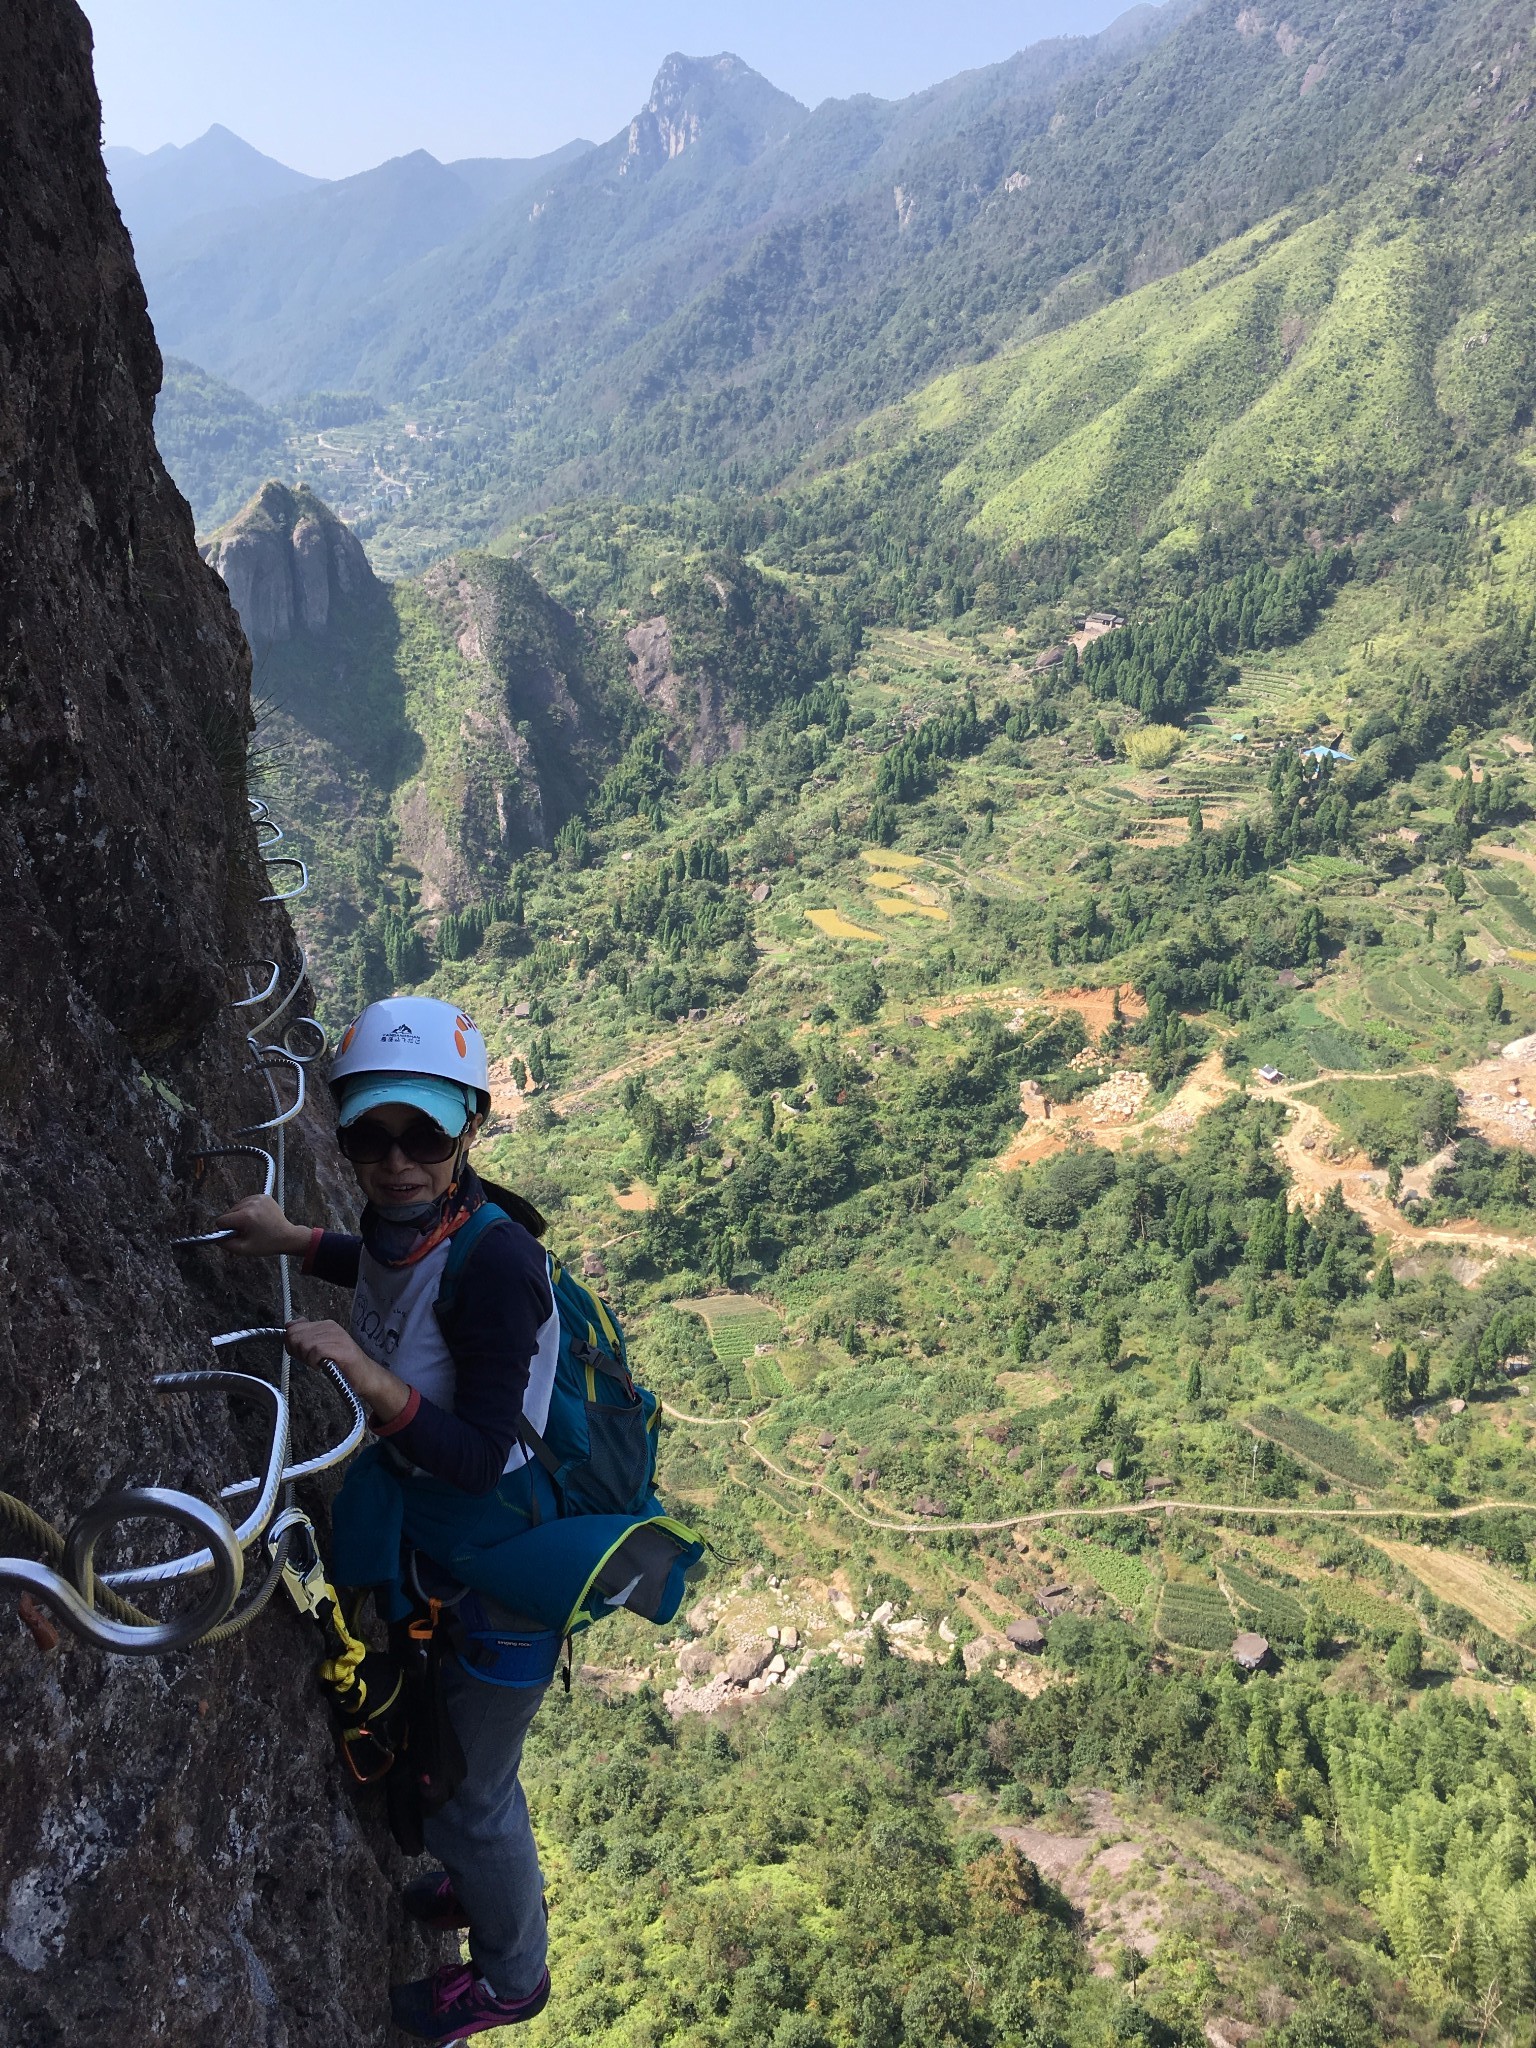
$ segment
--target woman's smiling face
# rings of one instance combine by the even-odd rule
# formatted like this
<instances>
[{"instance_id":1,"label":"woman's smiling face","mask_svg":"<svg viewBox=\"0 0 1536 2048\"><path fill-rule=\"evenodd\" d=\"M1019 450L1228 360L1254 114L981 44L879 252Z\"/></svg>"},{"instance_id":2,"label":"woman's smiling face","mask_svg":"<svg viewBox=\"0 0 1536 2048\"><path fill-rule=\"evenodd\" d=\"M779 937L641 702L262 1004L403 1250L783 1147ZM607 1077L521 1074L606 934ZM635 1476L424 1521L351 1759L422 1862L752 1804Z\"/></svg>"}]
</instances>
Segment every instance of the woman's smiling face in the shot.
<instances>
[{"instance_id":1,"label":"woman's smiling face","mask_svg":"<svg viewBox=\"0 0 1536 2048\"><path fill-rule=\"evenodd\" d=\"M422 1163L409 1159L397 1144L377 1163L354 1164L354 1171L365 1198L379 1208L401 1208L432 1202L446 1192L454 1177L456 1154L438 1163ZM395 1137L423 1119L423 1110L409 1103L384 1103L368 1110L364 1121L379 1125ZM483 1119L478 1114L472 1119L467 1136L472 1138Z\"/></svg>"}]
</instances>

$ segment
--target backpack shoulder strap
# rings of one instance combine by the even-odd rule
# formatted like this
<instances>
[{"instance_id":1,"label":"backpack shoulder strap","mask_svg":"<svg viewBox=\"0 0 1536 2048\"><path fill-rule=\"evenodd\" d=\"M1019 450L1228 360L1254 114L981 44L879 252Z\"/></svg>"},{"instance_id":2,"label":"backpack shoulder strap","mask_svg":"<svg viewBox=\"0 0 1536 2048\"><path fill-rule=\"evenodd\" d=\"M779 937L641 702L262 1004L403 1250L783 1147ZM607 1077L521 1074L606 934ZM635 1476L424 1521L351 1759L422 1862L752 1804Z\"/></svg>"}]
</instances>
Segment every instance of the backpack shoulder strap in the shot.
<instances>
[{"instance_id":1,"label":"backpack shoulder strap","mask_svg":"<svg viewBox=\"0 0 1536 2048\"><path fill-rule=\"evenodd\" d=\"M439 1319L451 1314L462 1275L475 1248L489 1229L510 1222L508 1215L497 1204L487 1201L475 1210L449 1240L449 1250L436 1298L435 1309Z\"/></svg>"},{"instance_id":2,"label":"backpack shoulder strap","mask_svg":"<svg viewBox=\"0 0 1536 2048\"><path fill-rule=\"evenodd\" d=\"M550 1276L558 1307L562 1296L573 1320L579 1325L585 1323L585 1342L596 1349L599 1333L606 1340L609 1355L627 1369L627 1351L622 1331L601 1297L550 1254Z\"/></svg>"}]
</instances>

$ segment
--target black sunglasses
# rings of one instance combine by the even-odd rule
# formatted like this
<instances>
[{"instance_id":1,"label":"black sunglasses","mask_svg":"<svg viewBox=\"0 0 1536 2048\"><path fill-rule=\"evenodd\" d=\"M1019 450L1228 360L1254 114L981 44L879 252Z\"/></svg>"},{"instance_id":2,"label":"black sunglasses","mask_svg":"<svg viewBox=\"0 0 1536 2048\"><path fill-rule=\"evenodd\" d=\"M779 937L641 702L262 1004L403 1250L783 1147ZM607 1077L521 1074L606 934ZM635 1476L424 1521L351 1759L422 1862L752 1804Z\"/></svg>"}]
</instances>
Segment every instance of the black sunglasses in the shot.
<instances>
[{"instance_id":1,"label":"black sunglasses","mask_svg":"<svg viewBox=\"0 0 1536 2048\"><path fill-rule=\"evenodd\" d=\"M336 1140L344 1157L356 1166L382 1163L397 1144L408 1161L423 1165L443 1163L453 1157L463 1134L450 1135L429 1118L423 1116L412 1122L397 1136L381 1123L364 1117L338 1131Z\"/></svg>"}]
</instances>

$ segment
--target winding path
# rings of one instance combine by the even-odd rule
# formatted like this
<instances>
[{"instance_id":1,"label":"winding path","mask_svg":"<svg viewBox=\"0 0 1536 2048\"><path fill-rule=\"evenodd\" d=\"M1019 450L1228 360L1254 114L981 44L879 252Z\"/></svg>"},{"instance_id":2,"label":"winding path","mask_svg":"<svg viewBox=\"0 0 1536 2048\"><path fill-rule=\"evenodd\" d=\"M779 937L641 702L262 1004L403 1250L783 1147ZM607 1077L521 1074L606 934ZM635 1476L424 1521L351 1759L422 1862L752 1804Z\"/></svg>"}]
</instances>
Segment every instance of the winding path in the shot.
<instances>
[{"instance_id":1,"label":"winding path","mask_svg":"<svg viewBox=\"0 0 1536 2048\"><path fill-rule=\"evenodd\" d=\"M1266 1098L1281 1100L1293 1111L1274 1146L1290 1172L1294 1189L1310 1197L1314 1207L1336 1183L1342 1183L1347 1204L1377 1233L1390 1236L1394 1250L1429 1244L1474 1251L1482 1249L1498 1255L1536 1257L1536 1237L1484 1228L1471 1219L1438 1226L1420 1226L1408 1222L1383 1191L1367 1182L1370 1166L1327 1158L1337 1132L1317 1104L1298 1099L1300 1092L1330 1081L1360 1080L1363 1076L1344 1070L1324 1070L1310 1080L1276 1084L1265 1091ZM1434 1066L1418 1065L1367 1078L1392 1080L1439 1074ZM1426 1182L1438 1160L1404 1175L1405 1186Z\"/></svg>"},{"instance_id":2,"label":"winding path","mask_svg":"<svg viewBox=\"0 0 1536 2048\"><path fill-rule=\"evenodd\" d=\"M749 1431L768 1411L746 1418L691 1416L662 1401L663 1412L677 1423L706 1428L732 1428L738 1431L744 1448L781 1481L803 1491L819 1493L867 1526L887 1532L920 1535L956 1533L989 1533L1065 1520L1114 1517L1171 1511L1295 1519L1397 1520L1403 1518L1451 1522L1479 1513L1497 1510L1532 1511L1536 1502L1487 1498L1450 1509L1409 1506L1370 1508L1327 1508L1278 1503L1193 1500L1162 1496L1138 1501L1094 1506L1060 1507L992 1520L964 1521L926 1519L916 1522L887 1520L869 1514L824 1481L788 1472L752 1441Z\"/></svg>"}]
</instances>

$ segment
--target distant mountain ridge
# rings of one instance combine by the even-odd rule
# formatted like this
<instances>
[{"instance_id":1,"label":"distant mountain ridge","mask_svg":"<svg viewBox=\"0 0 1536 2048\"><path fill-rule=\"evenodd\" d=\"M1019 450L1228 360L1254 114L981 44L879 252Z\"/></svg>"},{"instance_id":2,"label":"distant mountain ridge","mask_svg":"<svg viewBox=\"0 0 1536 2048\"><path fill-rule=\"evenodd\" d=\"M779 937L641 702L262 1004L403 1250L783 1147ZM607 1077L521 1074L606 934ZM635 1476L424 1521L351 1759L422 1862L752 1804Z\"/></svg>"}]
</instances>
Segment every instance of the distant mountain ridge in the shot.
<instances>
[{"instance_id":1,"label":"distant mountain ridge","mask_svg":"<svg viewBox=\"0 0 1536 2048\"><path fill-rule=\"evenodd\" d=\"M157 330L165 346L255 392L264 390L260 354L304 352L313 330L377 291L398 272L468 231L482 215L586 151L589 145L575 141L543 157L525 160L470 159L460 166L442 164L422 149L350 178L311 184L268 201L185 218L158 240L144 241L139 260L154 296ZM304 388L318 388L329 380L317 375ZM128 226L135 228L130 195Z\"/></svg>"},{"instance_id":2,"label":"distant mountain ridge","mask_svg":"<svg viewBox=\"0 0 1536 2048\"><path fill-rule=\"evenodd\" d=\"M375 515L397 565L493 534L522 508L588 495L773 488L861 424L944 373L986 362L1193 264L1290 208L1292 229L1372 186L1441 132L1520 38L1507 0L1366 0L1341 14L1326 0L1296 0L1280 20L1233 0L1175 0L1134 10L1096 37L1058 38L894 104L861 97L806 110L733 57L667 59L637 117L604 145L546 170L452 235L452 205L435 214L428 167L406 158L356 182L356 239L326 233L225 233L203 221L145 266L162 343L280 410L313 389L360 390L410 411L385 431L407 489ZM411 194L401 232L379 236L371 208L394 179ZM258 212L257 221L313 216L331 188ZM368 261L374 241L390 249L388 275Z\"/></svg>"},{"instance_id":3,"label":"distant mountain ridge","mask_svg":"<svg viewBox=\"0 0 1536 2048\"><path fill-rule=\"evenodd\" d=\"M324 181L291 168L262 153L217 122L187 146L166 145L148 154L122 146L108 146L102 153L118 208L137 246L147 244L200 216L268 204L316 187Z\"/></svg>"}]
</instances>

